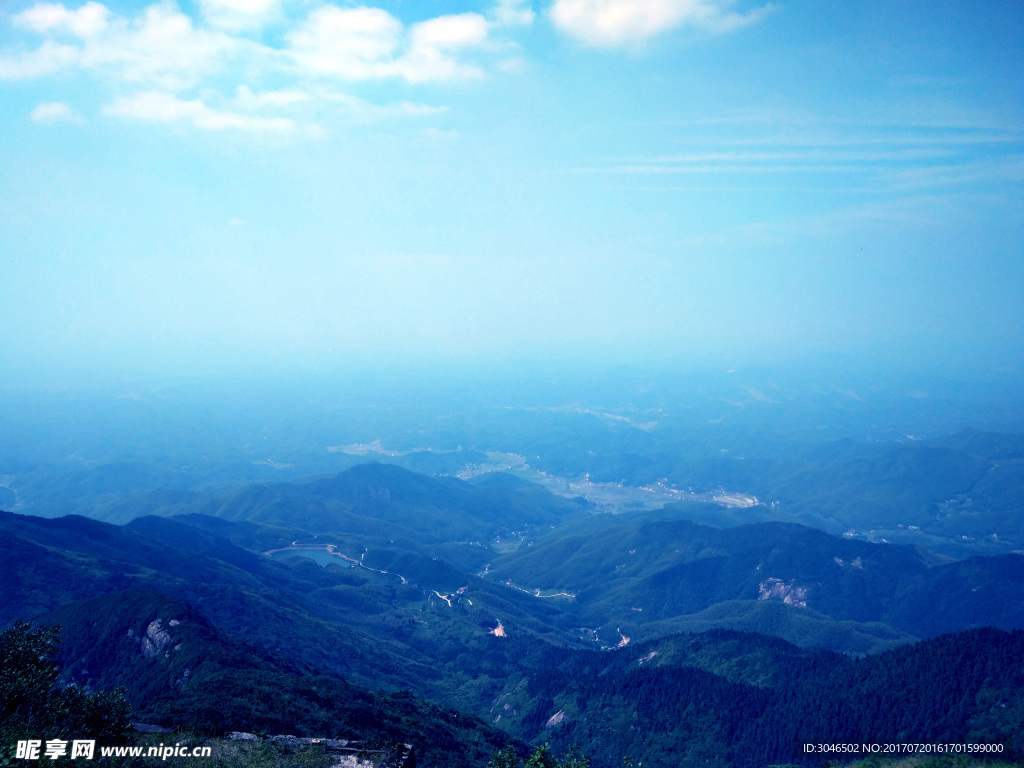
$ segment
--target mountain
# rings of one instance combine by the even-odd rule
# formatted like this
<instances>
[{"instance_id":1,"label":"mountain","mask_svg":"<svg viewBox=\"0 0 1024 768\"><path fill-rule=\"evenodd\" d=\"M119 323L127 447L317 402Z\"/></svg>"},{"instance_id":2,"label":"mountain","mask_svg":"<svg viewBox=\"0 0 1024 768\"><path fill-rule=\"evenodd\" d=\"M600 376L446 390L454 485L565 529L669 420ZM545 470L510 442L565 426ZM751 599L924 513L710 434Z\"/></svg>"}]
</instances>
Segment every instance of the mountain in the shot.
<instances>
[{"instance_id":1,"label":"mountain","mask_svg":"<svg viewBox=\"0 0 1024 768\"><path fill-rule=\"evenodd\" d=\"M297 733L383 745L415 742L418 765L482 765L493 751L508 743L508 737L472 717L428 703L407 694L387 695L361 689L334 675L313 673L215 627L193 606L150 589L132 588L67 605L38 619L41 624L61 626L60 658L64 683L99 689L123 688L137 720L213 736L235 731L275 734Z\"/></svg>"},{"instance_id":2,"label":"mountain","mask_svg":"<svg viewBox=\"0 0 1024 768\"><path fill-rule=\"evenodd\" d=\"M359 466L330 478L306 482L249 486L234 494L206 505L197 511L230 520L242 520L273 525L296 525L310 532L340 532L359 533L378 537L412 535L443 541L487 539L504 531L555 524L566 517L580 515L580 506L545 493L538 504L538 495L520 488L495 485L474 486L453 478L432 478L390 465L377 463Z\"/></svg>"},{"instance_id":3,"label":"mountain","mask_svg":"<svg viewBox=\"0 0 1024 768\"><path fill-rule=\"evenodd\" d=\"M676 621L734 601L778 601L811 614L844 622L887 624L892 639L929 636L968 627L992 625L1007 629L1024 628L1024 557L1013 555L973 558L933 565L935 558L906 546L874 544L831 535L808 527L781 523L763 523L722 529L678 519L652 519L646 516L574 523L532 546L493 558L488 568L488 577L547 594L572 594L574 615L588 626L641 638L663 633Z\"/></svg>"},{"instance_id":4,"label":"mountain","mask_svg":"<svg viewBox=\"0 0 1024 768\"><path fill-rule=\"evenodd\" d=\"M990 738L1018 750L1011 736L1020 723L1024 558L1014 555L949 560L912 547L871 543L788 523L759 523L717 528L687 520L679 506L641 513L599 514L584 502L562 499L519 478L497 475L473 483L422 476L377 463L318 480L252 485L234 492L185 500L182 516L139 516L123 527L75 516L51 519L1 513L0 530L11 556L0 559L0 623L23 617L64 627L64 679L98 690L124 684L140 717L173 726L342 736L350 730L370 739L417 744L425 764L480 765L503 740L550 741L559 752L578 742L601 768L629 755L651 766L741 765L808 761L793 749L807 733L825 740L841 712L844 738ZM951 700L956 706L926 729L932 708ZM968 670L950 682L948 664Z\"/></svg>"},{"instance_id":5,"label":"mountain","mask_svg":"<svg viewBox=\"0 0 1024 768\"><path fill-rule=\"evenodd\" d=\"M857 660L822 652L801 654L777 640L720 632L680 638L672 637L609 654L554 651L502 701L501 708L523 709L522 724L558 749L574 742L591 745L595 768L615 765L606 755L626 755L645 765L761 766L776 763L814 765L837 756L803 752L803 744L876 744L925 743L994 744L1008 760L1021 759L1024 707L1019 686L1024 683L1024 633L984 629L942 636ZM763 677L753 677L748 670L762 670Z\"/></svg>"}]
</instances>

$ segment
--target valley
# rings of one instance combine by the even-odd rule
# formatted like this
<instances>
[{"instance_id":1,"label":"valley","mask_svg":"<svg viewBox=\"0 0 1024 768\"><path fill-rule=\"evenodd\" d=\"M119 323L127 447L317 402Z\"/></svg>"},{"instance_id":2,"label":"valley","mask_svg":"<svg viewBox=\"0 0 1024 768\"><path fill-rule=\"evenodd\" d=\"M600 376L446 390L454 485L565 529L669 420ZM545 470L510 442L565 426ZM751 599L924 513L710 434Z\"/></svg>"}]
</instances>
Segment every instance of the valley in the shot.
<instances>
[{"instance_id":1,"label":"valley","mask_svg":"<svg viewBox=\"0 0 1024 768\"><path fill-rule=\"evenodd\" d=\"M1014 643L1024 642L1024 558L1012 554L927 563L913 548L856 541L783 522L716 528L686 519L687 504L609 515L549 493L520 479L476 476L474 485L379 464L360 465L332 479L245 489L219 501L196 500L194 508L217 511L141 517L122 527L72 517L49 520L6 514L0 526L17 560L8 560L4 580L5 621L31 613L63 627L66 680L98 689L127 682L131 704L147 722L196 728L200 699L182 709L181 697L216 696L237 676L273 675L328 676L384 695L377 706L395 707L390 698L408 690L417 700L442 702L466 713L477 744L546 740L562 750L583 742L595 766L618 765L601 755L644 755L646 765L672 765L665 739L690 743L660 697L657 712L634 708L665 684L706 711L713 733L751 706L809 674L796 671L813 659L814 674L862 674L852 657L926 647L931 638L977 626L1003 627L1010 678L984 682L1010 691L1022 669ZM256 720L219 704L215 722L236 730L348 727L338 714L265 713ZM170 635L154 651L133 659L114 637L138 635L159 620ZM203 649L235 647L252 661L199 662L195 653L174 659L192 643ZM506 526L520 532L521 545L505 552L467 542L494 540ZM105 601L109 630L97 637L81 621L99 610L96 600ZM620 723L623 717L652 718L650 740ZM755 729L735 743L764 755L765 736ZM303 500L307 521L324 527L300 528L286 499ZM810 710L787 721L793 740L809 721ZM203 639L186 640L184 626L210 627ZM979 653L969 632L959 653ZM792 690L787 708L810 695ZM693 761L711 754L693 743ZM725 765L746 765L734 750ZM209 674L218 688L195 687ZM800 760L779 746L778 759ZM501 519L484 512L499 502ZM486 749L465 765L486 761ZM459 533L442 535L458 520ZM434 505L444 495L455 505Z\"/></svg>"},{"instance_id":2,"label":"valley","mask_svg":"<svg viewBox=\"0 0 1024 768\"><path fill-rule=\"evenodd\" d=\"M821 764L799 745L836 739L993 741L1018 760L1024 703L1024 572L1018 502L1024 484L1024 437L964 430L909 442L809 439L770 402L754 398L760 417L735 423L725 442L712 400L682 426L666 407L653 419L645 406L536 410L468 409L454 426L450 411L421 411L414 436L402 425L407 413L346 410L342 441L304 439L252 459L229 445L241 435L224 424L202 455L27 462L2 452L15 505L0 516L0 625L22 620L61 628L60 680L92 692L123 687L134 719L218 738L228 731L414 745L417 765L485 767L493 753L509 745L523 757L545 742L559 755L579 745L594 768L619 768L628 760L656 768ZM116 455L115 432L93 446L94 455ZM760 435L769 416L788 425ZM382 437L367 440L359 417Z\"/></svg>"}]
</instances>

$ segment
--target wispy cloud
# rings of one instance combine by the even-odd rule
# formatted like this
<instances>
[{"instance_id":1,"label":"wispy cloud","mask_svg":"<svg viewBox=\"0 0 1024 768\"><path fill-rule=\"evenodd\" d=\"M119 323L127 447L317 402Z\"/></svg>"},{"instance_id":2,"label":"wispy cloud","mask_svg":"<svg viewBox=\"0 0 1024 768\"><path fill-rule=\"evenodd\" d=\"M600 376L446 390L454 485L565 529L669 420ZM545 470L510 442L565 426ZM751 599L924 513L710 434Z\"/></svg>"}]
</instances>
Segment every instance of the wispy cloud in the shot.
<instances>
[{"instance_id":1,"label":"wispy cloud","mask_svg":"<svg viewBox=\"0 0 1024 768\"><path fill-rule=\"evenodd\" d=\"M731 0L556 0L549 11L550 19L558 29L588 45L609 48L635 45L673 29L684 27L690 27L717 34L729 32L757 23L771 10L771 5L765 5L744 13L731 11Z\"/></svg>"},{"instance_id":2,"label":"wispy cloud","mask_svg":"<svg viewBox=\"0 0 1024 768\"><path fill-rule=\"evenodd\" d=\"M49 102L40 104L32 110L30 116L33 122L40 124L51 124L65 122L76 123L80 123L84 122L83 118L69 105L63 102Z\"/></svg>"},{"instance_id":3,"label":"wispy cloud","mask_svg":"<svg viewBox=\"0 0 1024 768\"><path fill-rule=\"evenodd\" d=\"M909 147L886 150L865 150L858 147L833 144L798 148L780 148L769 151L740 151L694 152L660 155L652 159L654 163L664 166L686 166L711 162L726 163L742 166L766 162L825 166L837 162L855 161L859 163L873 163L899 161L929 160L954 155L954 150L934 147L926 148Z\"/></svg>"},{"instance_id":4,"label":"wispy cloud","mask_svg":"<svg viewBox=\"0 0 1024 768\"><path fill-rule=\"evenodd\" d=\"M832 128L817 135L791 136L755 135L737 136L725 138L707 135L690 135L679 142L691 145L689 149L655 155L613 159L578 168L579 172L641 176L701 177L706 180L690 187L736 189L736 179L747 176L772 179L770 186L756 181L747 188L804 189L809 178L819 177L824 185L851 191L893 192L903 189L964 185L1002 180L1019 181L1024 150L1024 131L1000 131L981 127L967 132L959 128L921 129L908 126L876 128L861 126L845 134Z\"/></svg>"},{"instance_id":5,"label":"wispy cloud","mask_svg":"<svg viewBox=\"0 0 1024 768\"><path fill-rule=\"evenodd\" d=\"M914 132L914 126L901 126L899 135L881 135L869 136L856 134L822 135L770 135L726 138L721 136L689 136L679 142L689 146L742 147L758 147L767 145L773 147L790 147L802 150L821 148L875 146L882 145L897 147L910 145L918 147L939 146L945 147L994 145L1019 143L1024 141L1024 131L980 129L965 133L944 131L933 134Z\"/></svg>"},{"instance_id":6,"label":"wispy cloud","mask_svg":"<svg viewBox=\"0 0 1024 768\"><path fill-rule=\"evenodd\" d=\"M377 104L353 96L343 92L322 87L314 90L317 100L337 106L344 114L347 119L364 120L373 120L392 117L410 117L439 115L448 112L448 108L443 106L437 106L404 101L387 104Z\"/></svg>"},{"instance_id":7,"label":"wispy cloud","mask_svg":"<svg viewBox=\"0 0 1024 768\"><path fill-rule=\"evenodd\" d=\"M292 132L297 126L293 120L281 117L266 117L227 110L215 110L199 100L185 100L166 93L150 91L119 99L104 108L104 114L152 122L169 123L181 123L208 130L234 129L251 132L266 133Z\"/></svg>"},{"instance_id":8,"label":"wispy cloud","mask_svg":"<svg viewBox=\"0 0 1024 768\"><path fill-rule=\"evenodd\" d=\"M982 182L987 183L997 181L1024 182L1024 154L1018 153L998 158L955 164L938 165L925 168L907 168L893 175L892 183L896 188L911 189L938 187L960 186ZM1024 150L1023 142L1018 149Z\"/></svg>"},{"instance_id":9,"label":"wispy cloud","mask_svg":"<svg viewBox=\"0 0 1024 768\"><path fill-rule=\"evenodd\" d=\"M300 103L308 102L314 98L310 93L298 88L291 88L253 92L247 85L241 85L236 89L235 103L242 108L249 111L267 108L285 107Z\"/></svg>"},{"instance_id":10,"label":"wispy cloud","mask_svg":"<svg viewBox=\"0 0 1024 768\"><path fill-rule=\"evenodd\" d=\"M488 15L493 24L505 26L529 26L534 22L536 15L529 2L522 0L500 0Z\"/></svg>"},{"instance_id":11,"label":"wispy cloud","mask_svg":"<svg viewBox=\"0 0 1024 768\"><path fill-rule=\"evenodd\" d=\"M825 241L858 236L866 231L893 233L911 230L930 232L939 224L958 215L959 206L956 200L936 195L915 195L892 200L865 202L839 206L822 212L781 217L769 217L760 221L750 221L722 231L690 235L680 239L680 245L728 247L737 245L750 246L790 245L808 238Z\"/></svg>"}]
</instances>

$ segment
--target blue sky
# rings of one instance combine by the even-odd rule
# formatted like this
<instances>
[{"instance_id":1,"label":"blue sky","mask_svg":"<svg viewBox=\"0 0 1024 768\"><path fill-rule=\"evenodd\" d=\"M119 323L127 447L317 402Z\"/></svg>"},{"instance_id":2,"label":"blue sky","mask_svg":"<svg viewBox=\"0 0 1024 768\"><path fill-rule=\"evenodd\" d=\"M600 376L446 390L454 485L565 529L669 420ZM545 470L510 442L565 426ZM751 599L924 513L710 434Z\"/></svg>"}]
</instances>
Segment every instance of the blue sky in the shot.
<instances>
[{"instance_id":1,"label":"blue sky","mask_svg":"<svg viewBox=\"0 0 1024 768\"><path fill-rule=\"evenodd\" d=\"M1024 6L1016 2L918 3L726 2L722 0L556 0L552 2L336 4L317 0L225 0L37 3L18 0L0 5L0 369L5 377L109 372L230 370L265 366L325 368L355 361L585 359L607 362L760 363L836 354L885 364L1024 368Z\"/></svg>"}]
</instances>

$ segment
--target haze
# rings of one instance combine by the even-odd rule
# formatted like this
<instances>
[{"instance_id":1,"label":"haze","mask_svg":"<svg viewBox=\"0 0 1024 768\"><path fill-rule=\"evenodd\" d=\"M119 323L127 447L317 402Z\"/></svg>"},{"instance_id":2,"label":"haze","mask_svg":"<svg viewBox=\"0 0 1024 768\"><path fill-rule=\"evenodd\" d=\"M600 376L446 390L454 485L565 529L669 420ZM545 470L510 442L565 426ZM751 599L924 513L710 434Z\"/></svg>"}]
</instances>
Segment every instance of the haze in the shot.
<instances>
[{"instance_id":1,"label":"haze","mask_svg":"<svg viewBox=\"0 0 1024 768\"><path fill-rule=\"evenodd\" d=\"M733 366L840 355L849 362L973 371L1020 371L1024 341L1022 8L1014 3L857 4L684 2L388 3L358 8L274 0L173 2L41 3L16 0L0 14L0 286L0 370L5 380L76 382L91 376L342 368L359 363L549 360Z\"/></svg>"}]
</instances>

